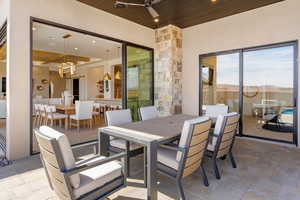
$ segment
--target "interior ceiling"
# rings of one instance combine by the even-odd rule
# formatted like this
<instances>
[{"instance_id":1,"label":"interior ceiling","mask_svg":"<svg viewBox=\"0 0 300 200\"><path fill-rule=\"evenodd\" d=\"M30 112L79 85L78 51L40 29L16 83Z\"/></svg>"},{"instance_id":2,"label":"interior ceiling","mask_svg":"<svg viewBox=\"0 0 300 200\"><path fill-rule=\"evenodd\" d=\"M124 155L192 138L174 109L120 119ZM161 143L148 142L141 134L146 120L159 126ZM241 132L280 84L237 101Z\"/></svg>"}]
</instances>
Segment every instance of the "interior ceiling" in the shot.
<instances>
[{"instance_id":1,"label":"interior ceiling","mask_svg":"<svg viewBox=\"0 0 300 200\"><path fill-rule=\"evenodd\" d=\"M121 54L121 44L111 41L100 38L95 37L80 33L67 30L35 22L33 25L33 60L37 61L41 61L45 64L52 63L59 63L63 62L68 59L77 62L93 62L102 60L103 61L110 59L120 58ZM72 36L64 40L62 37L67 34L69 34Z\"/></svg>"},{"instance_id":2,"label":"interior ceiling","mask_svg":"<svg viewBox=\"0 0 300 200\"><path fill-rule=\"evenodd\" d=\"M66 62L72 62L76 64L85 63L87 63L91 61L91 59L87 57L76 56L72 55L68 55L57 53L50 52L37 50L33 50L32 56L33 60L34 61L38 61L42 62L40 64L58 63L60 64Z\"/></svg>"},{"instance_id":3,"label":"interior ceiling","mask_svg":"<svg viewBox=\"0 0 300 200\"><path fill-rule=\"evenodd\" d=\"M114 8L114 4L115 0L78 0L78 1L110 13L127 19L137 23L154 29L160 27L171 24L175 25L181 28L184 28L214 20L243 12L282 1L285 0L216 0L216 2L212 2L212 0L165 0L153 6L160 15L160 19L159 23L155 23L150 15L145 8L141 7L131 6L127 8ZM125 2L138 3L143 3L145 0L121 0Z\"/></svg>"}]
</instances>

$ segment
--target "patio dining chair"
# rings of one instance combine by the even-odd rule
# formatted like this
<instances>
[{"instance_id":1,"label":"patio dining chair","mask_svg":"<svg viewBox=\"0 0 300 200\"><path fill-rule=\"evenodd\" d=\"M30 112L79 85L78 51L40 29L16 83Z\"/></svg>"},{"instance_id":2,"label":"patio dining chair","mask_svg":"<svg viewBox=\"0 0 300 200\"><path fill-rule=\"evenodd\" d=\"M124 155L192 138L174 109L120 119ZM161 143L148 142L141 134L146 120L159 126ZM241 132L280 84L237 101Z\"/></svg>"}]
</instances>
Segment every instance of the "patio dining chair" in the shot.
<instances>
[{"instance_id":1,"label":"patio dining chair","mask_svg":"<svg viewBox=\"0 0 300 200\"><path fill-rule=\"evenodd\" d=\"M230 158L233 168L237 168L235 160L233 156L232 149L234 144L235 136L237 131L239 120L239 114L234 112L223 115L219 115L217 119L215 127L211 138L209 143L207 147L208 152L208 156L212 158L216 178L219 179L221 178L219 170L217 164L217 160L221 158L221 159L225 159L228 155Z\"/></svg>"},{"instance_id":2,"label":"patio dining chair","mask_svg":"<svg viewBox=\"0 0 300 200\"><path fill-rule=\"evenodd\" d=\"M206 149L208 143L209 133L211 126L211 120L207 117L201 117L194 119L185 121L183 127L179 144L178 146L162 145L158 148L158 152L157 156L158 162L158 171L163 174L175 180L176 182L180 198L182 200L186 199L183 189L182 183L182 179L190 175L195 172L200 168L201 168L203 178L205 186L209 186L209 184L203 164L203 160Z\"/></svg>"},{"instance_id":3,"label":"patio dining chair","mask_svg":"<svg viewBox=\"0 0 300 200\"><path fill-rule=\"evenodd\" d=\"M216 118L220 115L223 115L228 113L228 106L226 105L206 105L205 116L212 118Z\"/></svg>"},{"instance_id":4,"label":"patio dining chair","mask_svg":"<svg viewBox=\"0 0 300 200\"><path fill-rule=\"evenodd\" d=\"M75 200L79 199L81 200L104 199L108 196L126 186L126 176L124 172L124 168L118 160L125 158L126 154L125 152L120 153L110 157L96 156L89 159L76 162L69 142L65 135L47 126L42 126L39 130L35 130L35 135L37 139L41 154L40 154L49 184L52 190L54 190L58 197L63 200Z\"/></svg>"},{"instance_id":5,"label":"patio dining chair","mask_svg":"<svg viewBox=\"0 0 300 200\"><path fill-rule=\"evenodd\" d=\"M133 157L138 155L144 152L143 147L144 149L144 147L138 144L130 142L120 139L112 137L110 137L110 146L109 150L112 152L117 152L125 150L127 150L128 154L127 155L127 169L128 177L130 174L130 157ZM121 110L107 111L105 113L105 121L107 126L116 126L125 124L133 122L132 121L132 117L130 108L125 110Z\"/></svg>"},{"instance_id":6,"label":"patio dining chair","mask_svg":"<svg viewBox=\"0 0 300 200\"><path fill-rule=\"evenodd\" d=\"M152 119L160 117L159 116L159 114L155 106L148 106L146 107L140 107L139 110L139 115L141 120L143 121Z\"/></svg>"}]
</instances>

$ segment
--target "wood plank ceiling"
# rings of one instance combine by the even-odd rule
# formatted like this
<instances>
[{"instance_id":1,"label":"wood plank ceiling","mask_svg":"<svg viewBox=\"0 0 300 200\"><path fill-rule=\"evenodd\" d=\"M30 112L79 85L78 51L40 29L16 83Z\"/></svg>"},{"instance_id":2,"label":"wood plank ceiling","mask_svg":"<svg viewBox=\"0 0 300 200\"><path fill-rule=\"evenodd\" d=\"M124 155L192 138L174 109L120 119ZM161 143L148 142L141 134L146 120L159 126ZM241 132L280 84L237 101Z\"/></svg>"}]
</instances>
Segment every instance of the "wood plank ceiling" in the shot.
<instances>
[{"instance_id":1,"label":"wood plank ceiling","mask_svg":"<svg viewBox=\"0 0 300 200\"><path fill-rule=\"evenodd\" d=\"M159 23L155 23L145 8L141 7L133 7L131 6L127 8L114 8L114 4L115 0L77 0L81 2L110 13L127 19L137 23L154 29L160 27L170 24L176 25L181 28L185 28L191 26L203 23L228 16L236 14L268 5L279 2L283 1L285 0L216 0L216 2L212 2L212 0L165 0L153 6L157 11L160 15L160 19ZM138 3L142 3L144 0L122 0L125 2Z\"/></svg>"}]
</instances>

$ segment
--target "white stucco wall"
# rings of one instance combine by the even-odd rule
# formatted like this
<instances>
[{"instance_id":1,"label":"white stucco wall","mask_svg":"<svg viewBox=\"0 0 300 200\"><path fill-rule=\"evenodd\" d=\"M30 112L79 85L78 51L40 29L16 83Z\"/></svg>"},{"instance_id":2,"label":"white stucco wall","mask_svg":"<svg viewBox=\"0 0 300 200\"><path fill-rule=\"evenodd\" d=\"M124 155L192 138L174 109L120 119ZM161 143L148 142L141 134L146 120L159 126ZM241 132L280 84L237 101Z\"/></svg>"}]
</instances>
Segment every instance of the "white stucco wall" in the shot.
<instances>
[{"instance_id":1,"label":"white stucco wall","mask_svg":"<svg viewBox=\"0 0 300 200\"><path fill-rule=\"evenodd\" d=\"M9 7L9 0L0 0L0 26L3 24L7 17L9 8L8 5Z\"/></svg>"},{"instance_id":2,"label":"white stucco wall","mask_svg":"<svg viewBox=\"0 0 300 200\"><path fill-rule=\"evenodd\" d=\"M300 0L287 0L282 2L225 18L199 25L187 28L183 30L183 112L189 114L198 114L199 106L199 90L198 86L199 80L198 55L202 54L255 46L295 40L300 40L300 11L299 13L300 4Z\"/></svg>"},{"instance_id":3,"label":"white stucco wall","mask_svg":"<svg viewBox=\"0 0 300 200\"><path fill-rule=\"evenodd\" d=\"M150 47L154 47L154 30L145 27L96 9L81 3L75 0L10 0L8 36L8 103L8 109L9 117L7 123L7 143L8 153L7 155L9 159L16 159L28 156L30 151L30 85L30 26L30 16L48 20L82 29L120 39L125 40Z\"/></svg>"}]
</instances>

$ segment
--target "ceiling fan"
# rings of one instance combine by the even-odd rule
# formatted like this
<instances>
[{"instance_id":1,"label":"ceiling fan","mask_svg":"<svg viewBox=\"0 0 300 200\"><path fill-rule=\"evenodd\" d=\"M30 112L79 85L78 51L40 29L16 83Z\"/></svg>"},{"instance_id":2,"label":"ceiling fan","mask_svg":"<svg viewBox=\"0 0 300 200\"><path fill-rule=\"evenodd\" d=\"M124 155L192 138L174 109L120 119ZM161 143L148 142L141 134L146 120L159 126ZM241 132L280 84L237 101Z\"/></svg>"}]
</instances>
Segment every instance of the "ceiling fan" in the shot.
<instances>
[{"instance_id":1,"label":"ceiling fan","mask_svg":"<svg viewBox=\"0 0 300 200\"><path fill-rule=\"evenodd\" d=\"M116 0L115 4L115 8L127 8L129 6L136 6L145 7L153 18L156 19L158 19L159 15L157 11L152 7L155 4L157 4L161 2L163 0L144 0L144 3L134 3L124 2L117 0Z\"/></svg>"}]
</instances>

